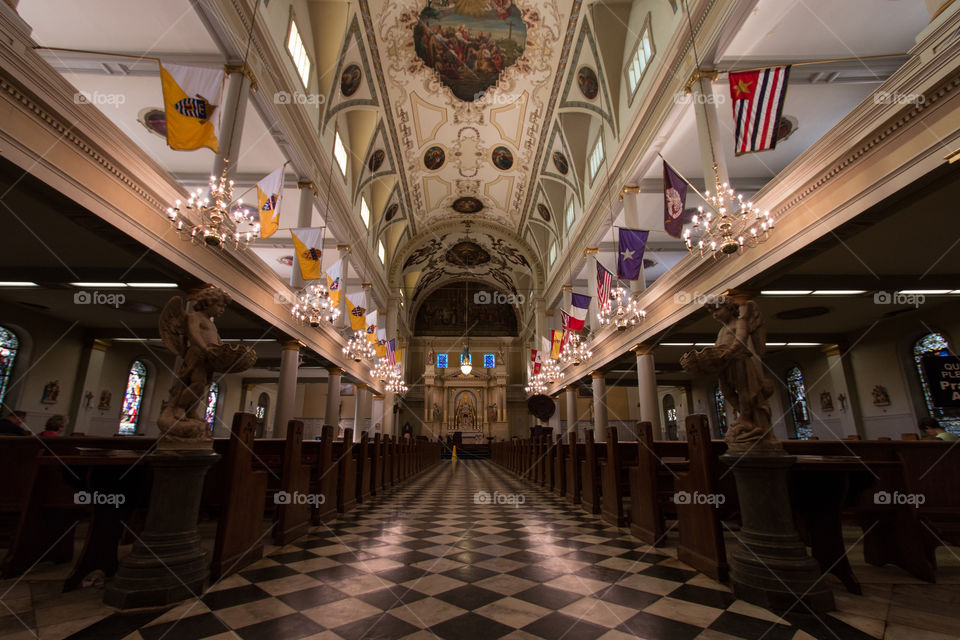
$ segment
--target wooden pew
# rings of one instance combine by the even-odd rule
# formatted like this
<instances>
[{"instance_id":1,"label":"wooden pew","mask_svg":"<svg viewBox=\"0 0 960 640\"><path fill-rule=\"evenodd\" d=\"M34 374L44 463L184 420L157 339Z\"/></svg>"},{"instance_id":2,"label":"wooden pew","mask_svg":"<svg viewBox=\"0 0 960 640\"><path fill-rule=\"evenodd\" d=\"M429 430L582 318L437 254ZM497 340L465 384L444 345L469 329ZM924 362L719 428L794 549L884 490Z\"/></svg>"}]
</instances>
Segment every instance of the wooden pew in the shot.
<instances>
[{"instance_id":1,"label":"wooden pew","mask_svg":"<svg viewBox=\"0 0 960 640\"><path fill-rule=\"evenodd\" d=\"M663 546L666 542L666 532L659 488L659 477L663 468L656 452L651 423L644 421L637 424L637 466L629 469L630 493L630 528L633 535L648 544L655 546Z\"/></svg>"},{"instance_id":2,"label":"wooden pew","mask_svg":"<svg viewBox=\"0 0 960 640\"><path fill-rule=\"evenodd\" d=\"M585 431L584 458L581 464L581 507L589 513L599 514L601 510L601 482L599 465L601 459L600 452L594 441L594 433L592 429ZM603 457L605 460L605 448Z\"/></svg>"},{"instance_id":3,"label":"wooden pew","mask_svg":"<svg viewBox=\"0 0 960 640\"><path fill-rule=\"evenodd\" d=\"M337 512L346 514L356 506L356 472L353 449L355 445L352 441L353 435L353 429L344 429L344 436L343 441L334 443L333 454L335 462L338 468L337 495Z\"/></svg>"},{"instance_id":4,"label":"wooden pew","mask_svg":"<svg viewBox=\"0 0 960 640\"><path fill-rule=\"evenodd\" d=\"M584 446L577 442L577 433L572 430L569 434L569 439L568 454L566 458L566 469L565 473L566 493L566 498L568 502L574 505L579 505L581 501L582 477L581 478L582 464L584 456Z\"/></svg>"},{"instance_id":5,"label":"wooden pew","mask_svg":"<svg viewBox=\"0 0 960 640\"><path fill-rule=\"evenodd\" d=\"M545 454L544 465L544 480L542 484L547 491L553 491L556 480L555 473L555 466L554 459L556 455L556 446L553 440L551 433L547 433L544 437Z\"/></svg>"},{"instance_id":6,"label":"wooden pew","mask_svg":"<svg viewBox=\"0 0 960 640\"><path fill-rule=\"evenodd\" d=\"M371 496L377 496L382 471L383 456L382 451L382 437L380 433L375 433L371 453L370 480L370 492Z\"/></svg>"},{"instance_id":7,"label":"wooden pew","mask_svg":"<svg viewBox=\"0 0 960 640\"><path fill-rule=\"evenodd\" d=\"M385 492L392 484L391 462L392 458L391 451L391 443L392 437L386 434L381 441L382 457L379 476L381 490Z\"/></svg>"},{"instance_id":8,"label":"wooden pew","mask_svg":"<svg viewBox=\"0 0 960 640\"><path fill-rule=\"evenodd\" d=\"M607 429L606 460L600 464L601 484L601 516L604 521L618 527L625 526L629 523L628 513L624 508L624 497L629 494L629 470L637 465L637 448L635 443L619 443L617 430L614 426Z\"/></svg>"},{"instance_id":9,"label":"wooden pew","mask_svg":"<svg viewBox=\"0 0 960 640\"><path fill-rule=\"evenodd\" d=\"M371 493L371 466L369 440L368 432L362 432L360 438L360 442L354 444L353 450L355 458L356 476L356 502L362 504L369 501Z\"/></svg>"},{"instance_id":10,"label":"wooden pew","mask_svg":"<svg viewBox=\"0 0 960 640\"><path fill-rule=\"evenodd\" d=\"M565 496L566 492L566 460L570 447L562 442L562 435L558 435L556 439L555 450L553 461L553 482L552 491L557 495L561 497Z\"/></svg>"},{"instance_id":11,"label":"wooden pew","mask_svg":"<svg viewBox=\"0 0 960 640\"><path fill-rule=\"evenodd\" d=\"M333 425L323 425L321 432L321 440L307 441L303 443L305 453L313 454L313 464L311 465L310 488L311 493L323 497L322 502L313 506L311 510L311 524L318 525L329 522L337 516L337 491L338 467L333 460L334 434Z\"/></svg>"},{"instance_id":12,"label":"wooden pew","mask_svg":"<svg viewBox=\"0 0 960 640\"><path fill-rule=\"evenodd\" d=\"M282 546L306 534L308 530L312 507L307 498L310 494L310 485L311 467L303 464L302 449L304 426L303 422L298 420L289 420L282 456L281 481L281 490L276 496L275 500L277 504L276 515L277 525L274 530L273 540L275 544Z\"/></svg>"},{"instance_id":13,"label":"wooden pew","mask_svg":"<svg viewBox=\"0 0 960 640\"><path fill-rule=\"evenodd\" d=\"M41 441L35 437L13 436L0 436L0 526L2 526L2 543L8 548L0 567L4 579L19 575L30 566L32 558L38 555L26 549L34 542L30 540L31 533L28 529L28 513L38 472L38 462L41 451Z\"/></svg>"},{"instance_id":14,"label":"wooden pew","mask_svg":"<svg viewBox=\"0 0 960 640\"><path fill-rule=\"evenodd\" d=\"M736 501L736 490L723 492L720 482L720 464L711 441L708 421L706 415L688 415L685 422L687 438L689 463L687 472L679 472L674 484L679 495L690 496L690 501L676 501L679 535L679 541L677 549L678 559L717 581L725 581L729 573L720 515ZM693 498L698 495L714 497L724 495L723 499L700 501Z\"/></svg>"},{"instance_id":15,"label":"wooden pew","mask_svg":"<svg viewBox=\"0 0 960 640\"><path fill-rule=\"evenodd\" d=\"M264 548L263 541L264 506L267 487L267 471L253 469L253 445L258 421L252 413L234 413L231 432L224 457L208 472L205 484L217 486L222 493L221 502L222 507L218 518L210 569L212 580L217 580L241 569L262 557Z\"/></svg>"}]
</instances>

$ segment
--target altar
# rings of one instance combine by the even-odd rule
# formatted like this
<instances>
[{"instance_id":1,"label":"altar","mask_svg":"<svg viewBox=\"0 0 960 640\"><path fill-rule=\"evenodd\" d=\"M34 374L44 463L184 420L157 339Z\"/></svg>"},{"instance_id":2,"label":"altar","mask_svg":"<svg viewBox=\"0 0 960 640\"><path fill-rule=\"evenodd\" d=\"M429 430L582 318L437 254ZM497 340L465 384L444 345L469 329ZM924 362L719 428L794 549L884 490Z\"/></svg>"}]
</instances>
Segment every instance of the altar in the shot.
<instances>
[{"instance_id":1,"label":"altar","mask_svg":"<svg viewBox=\"0 0 960 640\"><path fill-rule=\"evenodd\" d=\"M456 433L461 434L464 444L485 444L488 438L502 439L509 436L506 418L506 386L507 372L500 356L494 367L488 368L475 367L469 374L463 374L459 368L434 368L432 351L425 367L424 384L424 420L428 431L444 439Z\"/></svg>"},{"instance_id":2,"label":"altar","mask_svg":"<svg viewBox=\"0 0 960 640\"><path fill-rule=\"evenodd\" d=\"M464 444L486 444L487 438L486 434L481 430L465 430L453 429L446 432L447 436L455 439L458 433L460 436L460 441Z\"/></svg>"}]
</instances>

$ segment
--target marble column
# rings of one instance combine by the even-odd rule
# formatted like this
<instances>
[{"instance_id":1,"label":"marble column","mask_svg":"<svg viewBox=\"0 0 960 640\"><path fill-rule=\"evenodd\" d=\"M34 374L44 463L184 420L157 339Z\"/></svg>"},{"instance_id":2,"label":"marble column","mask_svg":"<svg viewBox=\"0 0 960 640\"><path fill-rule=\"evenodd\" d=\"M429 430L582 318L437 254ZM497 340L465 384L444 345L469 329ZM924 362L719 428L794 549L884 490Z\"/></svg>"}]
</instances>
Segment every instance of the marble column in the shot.
<instances>
[{"instance_id":1,"label":"marble column","mask_svg":"<svg viewBox=\"0 0 960 640\"><path fill-rule=\"evenodd\" d=\"M390 295L387 300L387 307L385 317L385 337L388 341L397 337L397 328L399 312L400 295ZM393 407L395 402L395 395L391 392L384 390L383 401L383 416L382 433L388 435L396 435L396 431L395 416L393 411ZM424 401L425 409L430 406L428 400L429 396L425 388ZM426 416L424 422L428 421Z\"/></svg>"},{"instance_id":2,"label":"marble column","mask_svg":"<svg viewBox=\"0 0 960 640\"><path fill-rule=\"evenodd\" d=\"M288 421L295 417L295 408L300 349L304 344L297 340L283 340L281 344L281 356L277 390L277 405L273 433L273 437L280 438L285 436Z\"/></svg>"},{"instance_id":3,"label":"marble column","mask_svg":"<svg viewBox=\"0 0 960 640\"><path fill-rule=\"evenodd\" d=\"M355 391L354 430L354 441L359 443L361 431L366 431L369 427L369 403L367 399L369 391L365 383L359 382L354 383Z\"/></svg>"},{"instance_id":4,"label":"marble column","mask_svg":"<svg viewBox=\"0 0 960 640\"><path fill-rule=\"evenodd\" d=\"M832 435L826 435L819 436L824 439L841 439L846 436L856 434L865 439L867 435L864 431L862 417L862 411L851 361L845 357L845 351L838 345L832 344L824 347L823 351L826 357L829 386L827 390L831 392L834 409L834 413L839 413L840 432ZM815 398L811 397L808 402L819 402L819 397ZM841 394L845 399L845 403L840 402Z\"/></svg>"},{"instance_id":5,"label":"marble column","mask_svg":"<svg viewBox=\"0 0 960 640\"><path fill-rule=\"evenodd\" d=\"M587 264L586 274L588 287L588 294L591 298L585 326L592 332L599 328L597 317L600 302L597 297L597 263L599 248L587 248L584 253Z\"/></svg>"},{"instance_id":6,"label":"marble column","mask_svg":"<svg viewBox=\"0 0 960 640\"><path fill-rule=\"evenodd\" d=\"M725 158L720 151L727 140L721 140L722 131L718 119L716 103L724 98L718 98L714 91L713 82L717 77L717 73L713 71L702 71L697 80L692 83L691 89L698 135L698 140L705 183L704 190L715 191L714 164L718 165L716 171L721 183L730 182Z\"/></svg>"},{"instance_id":7,"label":"marble column","mask_svg":"<svg viewBox=\"0 0 960 640\"><path fill-rule=\"evenodd\" d=\"M109 340L93 339L87 346L84 352L81 367L82 374L72 402L70 419L68 425L68 434L75 432L89 434L89 423L90 413L95 410L105 355L110 346ZM88 393L93 394L89 407L85 406L84 396ZM141 407L141 416L148 415L143 411L147 400L145 392ZM146 420L142 419L138 429L146 428ZM34 425L33 431L42 431L42 425Z\"/></svg>"},{"instance_id":8,"label":"marble column","mask_svg":"<svg viewBox=\"0 0 960 640\"><path fill-rule=\"evenodd\" d=\"M324 416L324 425L329 425L334 427L334 437L339 433L340 411L340 387L343 370L337 367L330 367L328 370L328 376L326 406Z\"/></svg>"},{"instance_id":9,"label":"marble column","mask_svg":"<svg viewBox=\"0 0 960 640\"><path fill-rule=\"evenodd\" d=\"M608 425L607 408L605 400L605 383L604 372L598 370L591 373L592 381L594 416L594 422L593 427L595 440L600 441L606 441L606 430Z\"/></svg>"},{"instance_id":10,"label":"marble column","mask_svg":"<svg viewBox=\"0 0 960 640\"><path fill-rule=\"evenodd\" d=\"M577 407L577 390L575 385L571 384L565 388L566 409L567 417L567 433L577 433L578 416Z\"/></svg>"},{"instance_id":11,"label":"marble column","mask_svg":"<svg viewBox=\"0 0 960 640\"><path fill-rule=\"evenodd\" d=\"M212 174L219 180L225 165L229 159L228 177L235 175L239 154L246 109L250 90L250 79L244 72L242 65L229 65L227 69L227 79L222 111L222 118L218 146L218 152L215 158Z\"/></svg>"},{"instance_id":12,"label":"marble column","mask_svg":"<svg viewBox=\"0 0 960 640\"><path fill-rule=\"evenodd\" d=\"M297 221L297 227L305 228L311 226L313 210L314 199L317 194L316 187L312 181L297 181L297 186L299 190L299 197ZM302 277L297 259L295 258L291 271L289 283L292 289L300 289L306 286L306 282Z\"/></svg>"},{"instance_id":13,"label":"marble column","mask_svg":"<svg viewBox=\"0 0 960 640\"><path fill-rule=\"evenodd\" d=\"M659 434L662 439L666 439L666 435L663 431L657 389L654 358L651 346L640 344L632 349L636 355L638 382L638 399L640 406L640 421L647 421L651 423L654 434Z\"/></svg>"},{"instance_id":14,"label":"marble column","mask_svg":"<svg viewBox=\"0 0 960 640\"><path fill-rule=\"evenodd\" d=\"M542 349L542 338L547 336L547 328L546 307L544 297L534 297L535 311L535 320L536 334L534 338L534 348L538 350ZM545 362L545 360L549 355L549 353L542 355L541 359Z\"/></svg>"}]
</instances>

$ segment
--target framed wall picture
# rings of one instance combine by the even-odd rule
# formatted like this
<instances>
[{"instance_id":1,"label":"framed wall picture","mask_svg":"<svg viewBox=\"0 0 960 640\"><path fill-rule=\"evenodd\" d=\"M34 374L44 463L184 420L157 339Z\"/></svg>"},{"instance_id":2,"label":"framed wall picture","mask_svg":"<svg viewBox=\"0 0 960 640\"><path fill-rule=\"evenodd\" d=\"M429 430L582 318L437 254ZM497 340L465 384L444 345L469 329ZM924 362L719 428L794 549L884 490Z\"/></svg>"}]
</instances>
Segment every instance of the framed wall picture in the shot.
<instances>
[{"instance_id":1,"label":"framed wall picture","mask_svg":"<svg viewBox=\"0 0 960 640\"><path fill-rule=\"evenodd\" d=\"M339 396L355 396L355 387L353 383L346 382L348 383L341 383L340 387Z\"/></svg>"},{"instance_id":2,"label":"framed wall picture","mask_svg":"<svg viewBox=\"0 0 960 640\"><path fill-rule=\"evenodd\" d=\"M820 394L820 399L821 411L826 412L834 412L834 406L832 397L831 392L825 391Z\"/></svg>"}]
</instances>

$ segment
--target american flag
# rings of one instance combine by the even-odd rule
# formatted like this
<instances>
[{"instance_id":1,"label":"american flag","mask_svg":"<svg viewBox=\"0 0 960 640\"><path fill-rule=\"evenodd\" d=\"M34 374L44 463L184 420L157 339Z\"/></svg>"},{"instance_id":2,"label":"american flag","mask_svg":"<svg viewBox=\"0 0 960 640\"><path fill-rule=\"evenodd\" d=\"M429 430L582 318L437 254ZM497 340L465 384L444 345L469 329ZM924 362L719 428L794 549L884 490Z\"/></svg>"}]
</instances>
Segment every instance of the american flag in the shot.
<instances>
[{"instance_id":1,"label":"american flag","mask_svg":"<svg viewBox=\"0 0 960 640\"><path fill-rule=\"evenodd\" d=\"M752 152L775 149L778 127L786 91L790 69L790 65L740 72L730 72L729 81L735 127L736 155Z\"/></svg>"},{"instance_id":2,"label":"american flag","mask_svg":"<svg viewBox=\"0 0 960 640\"><path fill-rule=\"evenodd\" d=\"M609 299L613 281L613 274L602 266L598 260L597 265L597 303L598 309L602 309Z\"/></svg>"},{"instance_id":3,"label":"american flag","mask_svg":"<svg viewBox=\"0 0 960 640\"><path fill-rule=\"evenodd\" d=\"M395 339L392 339L386 342L386 354L387 362L392 365L396 364L395 355Z\"/></svg>"}]
</instances>

